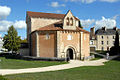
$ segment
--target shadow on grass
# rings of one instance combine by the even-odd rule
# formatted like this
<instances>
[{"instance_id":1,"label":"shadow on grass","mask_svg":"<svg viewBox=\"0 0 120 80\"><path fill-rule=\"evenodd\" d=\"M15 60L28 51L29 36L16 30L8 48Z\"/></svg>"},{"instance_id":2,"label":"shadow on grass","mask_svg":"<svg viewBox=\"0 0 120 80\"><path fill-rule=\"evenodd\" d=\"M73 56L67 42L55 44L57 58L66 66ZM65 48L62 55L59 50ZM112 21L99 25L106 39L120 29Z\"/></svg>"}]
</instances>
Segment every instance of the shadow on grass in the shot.
<instances>
[{"instance_id":1,"label":"shadow on grass","mask_svg":"<svg viewBox=\"0 0 120 80\"><path fill-rule=\"evenodd\" d=\"M114 59L112 60L120 61L120 56Z\"/></svg>"}]
</instances>

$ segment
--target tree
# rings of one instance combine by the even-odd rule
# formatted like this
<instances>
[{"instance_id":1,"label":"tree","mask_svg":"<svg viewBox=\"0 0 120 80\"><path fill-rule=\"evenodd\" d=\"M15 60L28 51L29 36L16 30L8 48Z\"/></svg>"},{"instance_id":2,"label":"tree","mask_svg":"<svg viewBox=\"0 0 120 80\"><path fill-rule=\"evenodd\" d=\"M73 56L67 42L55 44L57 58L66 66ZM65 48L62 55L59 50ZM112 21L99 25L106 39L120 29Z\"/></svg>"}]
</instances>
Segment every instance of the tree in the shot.
<instances>
[{"instance_id":1,"label":"tree","mask_svg":"<svg viewBox=\"0 0 120 80\"><path fill-rule=\"evenodd\" d=\"M6 36L3 37L3 43L4 41L3 46L5 48L9 50L7 51L12 51L12 53L15 52L15 54L18 50L20 46L20 42L21 40L19 35L18 37L18 34L16 30L16 29L12 26L8 28L10 29L6 32L8 33L4 35Z\"/></svg>"},{"instance_id":2,"label":"tree","mask_svg":"<svg viewBox=\"0 0 120 80\"><path fill-rule=\"evenodd\" d=\"M119 40L119 34L117 30L116 33L115 42L113 47L111 47L110 51L110 55L116 55L120 53Z\"/></svg>"},{"instance_id":3,"label":"tree","mask_svg":"<svg viewBox=\"0 0 120 80\"><path fill-rule=\"evenodd\" d=\"M116 36L114 46L116 50L117 55L119 52L119 34L117 30L116 32Z\"/></svg>"},{"instance_id":4,"label":"tree","mask_svg":"<svg viewBox=\"0 0 120 80\"><path fill-rule=\"evenodd\" d=\"M114 45L116 48L119 47L119 34L117 30L116 33L115 41Z\"/></svg>"}]
</instances>

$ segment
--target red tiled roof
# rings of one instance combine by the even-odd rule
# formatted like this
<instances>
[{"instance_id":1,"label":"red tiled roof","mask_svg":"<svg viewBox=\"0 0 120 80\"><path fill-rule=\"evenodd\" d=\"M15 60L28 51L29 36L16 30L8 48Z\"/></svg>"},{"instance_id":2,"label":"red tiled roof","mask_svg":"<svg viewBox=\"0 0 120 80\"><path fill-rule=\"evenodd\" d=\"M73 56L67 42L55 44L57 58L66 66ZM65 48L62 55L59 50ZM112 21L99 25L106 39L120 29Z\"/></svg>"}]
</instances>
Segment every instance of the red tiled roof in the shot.
<instances>
[{"instance_id":1,"label":"red tiled roof","mask_svg":"<svg viewBox=\"0 0 120 80\"><path fill-rule=\"evenodd\" d=\"M63 19L65 16L65 14L61 14L49 13L37 12L35 12L27 11L27 15L31 17L37 17L44 18L48 18L59 19ZM75 19L78 20L79 20L79 19L74 16Z\"/></svg>"},{"instance_id":2,"label":"red tiled roof","mask_svg":"<svg viewBox=\"0 0 120 80\"><path fill-rule=\"evenodd\" d=\"M65 29L61 28L63 27L63 24L61 20L60 22L59 22L45 26L46 27L42 27L36 30L39 31L51 31L49 30L54 31L81 31L86 33L90 33L89 32L79 27L76 27L76 30Z\"/></svg>"},{"instance_id":3,"label":"red tiled roof","mask_svg":"<svg viewBox=\"0 0 120 80\"><path fill-rule=\"evenodd\" d=\"M35 17L45 18L49 18L62 19L64 18L65 14L61 14L49 13L36 12L27 11L28 16Z\"/></svg>"},{"instance_id":4,"label":"red tiled roof","mask_svg":"<svg viewBox=\"0 0 120 80\"><path fill-rule=\"evenodd\" d=\"M79 27L75 27L78 28L76 29L83 32L90 33L90 32L83 29Z\"/></svg>"},{"instance_id":5,"label":"red tiled roof","mask_svg":"<svg viewBox=\"0 0 120 80\"><path fill-rule=\"evenodd\" d=\"M62 27L63 26L62 21L58 22L57 22L53 24L48 25L44 27L42 27L36 30L62 30L61 26Z\"/></svg>"}]
</instances>

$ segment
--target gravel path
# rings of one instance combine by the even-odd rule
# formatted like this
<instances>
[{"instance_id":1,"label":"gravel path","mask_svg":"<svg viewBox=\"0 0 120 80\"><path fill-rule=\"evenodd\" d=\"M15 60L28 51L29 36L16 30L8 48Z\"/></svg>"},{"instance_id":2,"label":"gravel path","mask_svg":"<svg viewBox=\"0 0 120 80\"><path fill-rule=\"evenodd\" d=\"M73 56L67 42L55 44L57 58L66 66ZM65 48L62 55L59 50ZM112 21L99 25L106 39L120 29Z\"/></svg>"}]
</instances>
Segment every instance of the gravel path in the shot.
<instances>
[{"instance_id":1,"label":"gravel path","mask_svg":"<svg viewBox=\"0 0 120 80\"><path fill-rule=\"evenodd\" d=\"M97 66L104 65L104 61L105 62L109 61L105 59L100 59L98 60L90 61L86 61L72 60L67 64L58 65L45 67L38 68L34 68L20 69L0 69L0 75L6 75L13 74L26 73L31 73L40 72L53 71L67 69L78 67L83 66Z\"/></svg>"}]
</instances>

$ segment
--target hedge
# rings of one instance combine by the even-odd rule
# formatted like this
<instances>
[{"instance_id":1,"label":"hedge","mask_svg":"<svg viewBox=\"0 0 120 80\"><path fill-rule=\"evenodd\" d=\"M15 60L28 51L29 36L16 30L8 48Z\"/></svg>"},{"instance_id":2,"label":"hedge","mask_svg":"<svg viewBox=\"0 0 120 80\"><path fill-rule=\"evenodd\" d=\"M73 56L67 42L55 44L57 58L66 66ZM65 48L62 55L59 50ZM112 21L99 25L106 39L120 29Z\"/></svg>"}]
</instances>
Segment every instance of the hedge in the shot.
<instances>
[{"instance_id":1,"label":"hedge","mask_svg":"<svg viewBox=\"0 0 120 80\"><path fill-rule=\"evenodd\" d=\"M9 80L7 79L0 75L0 80Z\"/></svg>"}]
</instances>

